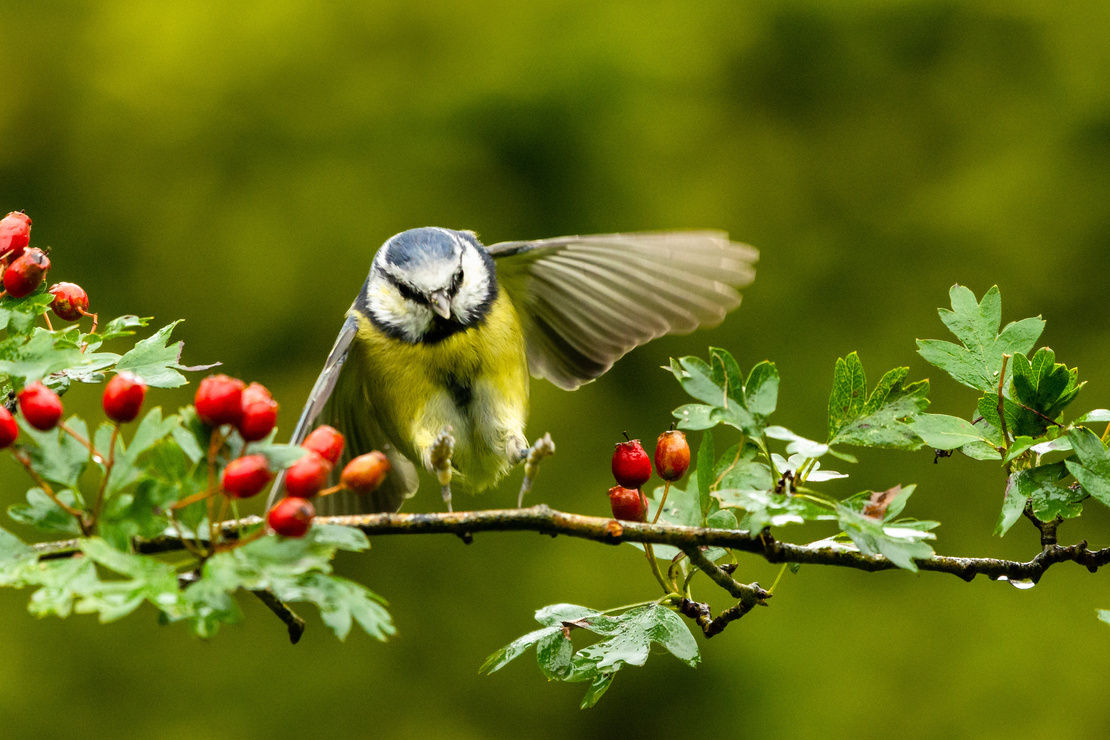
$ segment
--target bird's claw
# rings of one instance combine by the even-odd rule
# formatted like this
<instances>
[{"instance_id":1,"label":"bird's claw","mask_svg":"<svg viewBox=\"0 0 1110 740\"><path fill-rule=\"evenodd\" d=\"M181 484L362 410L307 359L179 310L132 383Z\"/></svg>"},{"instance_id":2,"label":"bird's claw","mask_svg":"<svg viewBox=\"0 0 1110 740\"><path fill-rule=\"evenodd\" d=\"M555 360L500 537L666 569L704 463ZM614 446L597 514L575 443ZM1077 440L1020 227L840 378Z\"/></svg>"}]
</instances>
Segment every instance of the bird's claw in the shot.
<instances>
[{"instance_id":1,"label":"bird's claw","mask_svg":"<svg viewBox=\"0 0 1110 740\"><path fill-rule=\"evenodd\" d=\"M453 455L455 444L455 440L451 433L453 429L448 425L438 434L433 442L429 452L431 467L441 485L442 495L447 507L448 512L452 512L452 496L450 486L452 474L451 459Z\"/></svg>"},{"instance_id":2,"label":"bird's claw","mask_svg":"<svg viewBox=\"0 0 1110 740\"><path fill-rule=\"evenodd\" d=\"M539 465L543 458L553 455L555 451L555 446L549 433L545 433L542 437L535 442L532 447L527 449L524 458L524 476L518 498L518 508L522 508L524 496L532 489L532 484L538 472Z\"/></svg>"}]
</instances>

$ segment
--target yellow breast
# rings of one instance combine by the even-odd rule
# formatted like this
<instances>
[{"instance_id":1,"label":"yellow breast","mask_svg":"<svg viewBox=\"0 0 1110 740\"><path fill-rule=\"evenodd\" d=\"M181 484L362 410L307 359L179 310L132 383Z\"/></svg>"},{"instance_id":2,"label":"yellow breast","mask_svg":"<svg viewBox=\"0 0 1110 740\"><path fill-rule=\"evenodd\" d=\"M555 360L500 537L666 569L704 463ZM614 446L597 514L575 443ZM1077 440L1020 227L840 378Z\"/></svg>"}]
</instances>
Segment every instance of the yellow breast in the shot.
<instances>
[{"instance_id":1,"label":"yellow breast","mask_svg":"<svg viewBox=\"0 0 1110 740\"><path fill-rule=\"evenodd\" d=\"M510 467L506 447L512 435L523 436L528 404L528 373L523 336L518 316L508 296L502 291L488 312L483 323L454 334L436 343L410 343L387 336L359 313L359 328L350 360L358 365L351 368L364 379L366 393L384 432L402 452L420 466L425 466L424 452L443 428L451 425L456 441L454 464L460 474L462 487L479 490L496 482Z\"/></svg>"}]
</instances>

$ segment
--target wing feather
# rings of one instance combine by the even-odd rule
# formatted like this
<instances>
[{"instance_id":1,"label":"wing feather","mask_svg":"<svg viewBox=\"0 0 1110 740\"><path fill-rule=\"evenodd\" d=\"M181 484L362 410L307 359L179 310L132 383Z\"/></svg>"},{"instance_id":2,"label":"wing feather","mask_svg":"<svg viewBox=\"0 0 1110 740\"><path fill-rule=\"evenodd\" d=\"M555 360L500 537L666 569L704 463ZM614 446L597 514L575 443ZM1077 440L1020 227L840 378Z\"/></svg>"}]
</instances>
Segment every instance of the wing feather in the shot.
<instances>
[{"instance_id":1,"label":"wing feather","mask_svg":"<svg viewBox=\"0 0 1110 740\"><path fill-rule=\"evenodd\" d=\"M563 237L536 241L497 243L488 249L497 262L500 284L508 291L520 313L525 332L530 372L570 390L601 375L619 358L633 348L665 334L688 333L701 326L714 326L741 302L737 289L751 283L759 253L752 247L732 241L721 231L676 231Z\"/></svg>"},{"instance_id":2,"label":"wing feather","mask_svg":"<svg viewBox=\"0 0 1110 740\"><path fill-rule=\"evenodd\" d=\"M346 319L321 372L313 386L290 440L291 444L301 444L310 430L321 424L328 424L336 428L345 438L344 453L333 472L333 480L350 459L375 449L384 451L389 457L392 469L380 488L368 497L340 492L319 500L319 513L350 514L372 511L394 511L417 489L416 467L398 452L381 430L359 374L357 364L348 362L352 356L350 351L358 331L358 319L350 314ZM276 479L267 502L267 511L281 492L284 478L283 472Z\"/></svg>"}]
</instances>

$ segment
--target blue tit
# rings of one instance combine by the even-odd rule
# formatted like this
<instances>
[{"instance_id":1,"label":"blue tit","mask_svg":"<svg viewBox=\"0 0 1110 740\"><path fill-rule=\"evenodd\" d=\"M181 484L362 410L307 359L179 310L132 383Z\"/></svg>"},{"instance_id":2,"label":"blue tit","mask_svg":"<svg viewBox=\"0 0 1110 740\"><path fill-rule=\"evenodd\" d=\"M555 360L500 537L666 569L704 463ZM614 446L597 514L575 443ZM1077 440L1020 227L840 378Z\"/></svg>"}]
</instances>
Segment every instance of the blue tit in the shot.
<instances>
[{"instance_id":1,"label":"blue tit","mask_svg":"<svg viewBox=\"0 0 1110 740\"><path fill-rule=\"evenodd\" d=\"M382 487L367 497L342 492L320 500L320 512L337 514L396 510L417 491L417 465L432 471L431 451L438 435L450 427L454 441L452 464L456 487L475 493L495 484L529 455L525 429L528 412L530 374L570 391L600 376L628 351L656 337L714 325L741 302L737 289L752 282L758 251L713 230L578 236L483 245L473 232L429 227L409 230L391 237L375 254L368 277L351 308L294 431L291 442L298 445L312 428L326 422L344 434L347 445L337 470L350 458L377 449L387 454L393 468Z\"/></svg>"}]
</instances>

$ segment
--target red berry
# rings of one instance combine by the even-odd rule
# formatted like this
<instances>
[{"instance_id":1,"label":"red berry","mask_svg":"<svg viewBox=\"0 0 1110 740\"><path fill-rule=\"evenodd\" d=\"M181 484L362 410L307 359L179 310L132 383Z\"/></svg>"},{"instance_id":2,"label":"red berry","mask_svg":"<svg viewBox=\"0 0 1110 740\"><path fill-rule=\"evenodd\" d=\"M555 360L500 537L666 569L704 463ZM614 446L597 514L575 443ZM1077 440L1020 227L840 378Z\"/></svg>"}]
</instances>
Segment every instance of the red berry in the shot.
<instances>
[{"instance_id":1,"label":"red berry","mask_svg":"<svg viewBox=\"0 0 1110 740\"><path fill-rule=\"evenodd\" d=\"M327 485L332 466L329 462L317 453L310 451L290 466L286 472L285 487L287 496L301 498L311 498Z\"/></svg>"},{"instance_id":2,"label":"red berry","mask_svg":"<svg viewBox=\"0 0 1110 740\"><path fill-rule=\"evenodd\" d=\"M651 463L639 440L630 440L616 444L612 460L612 471L617 483L626 488L639 489L651 476Z\"/></svg>"},{"instance_id":3,"label":"red berry","mask_svg":"<svg viewBox=\"0 0 1110 740\"><path fill-rule=\"evenodd\" d=\"M333 465L337 463L341 455L345 442L343 435L331 426L323 425L313 430L307 437L302 444L304 448L318 453Z\"/></svg>"},{"instance_id":4,"label":"red berry","mask_svg":"<svg viewBox=\"0 0 1110 740\"><path fill-rule=\"evenodd\" d=\"M205 424L215 427L226 423L237 424L242 415L242 395L245 385L241 380L222 374L208 376L200 382L195 397L195 404L197 415Z\"/></svg>"},{"instance_id":5,"label":"red berry","mask_svg":"<svg viewBox=\"0 0 1110 740\"><path fill-rule=\"evenodd\" d=\"M0 449L6 448L12 444L18 436L19 430L17 423L12 415L4 406L0 405Z\"/></svg>"},{"instance_id":6,"label":"red berry","mask_svg":"<svg viewBox=\"0 0 1110 740\"><path fill-rule=\"evenodd\" d=\"M47 388L40 382L36 382L26 385L18 395L18 405L24 417L30 425L41 431L47 431L54 428L62 416L63 408L60 398L55 392Z\"/></svg>"},{"instance_id":7,"label":"red berry","mask_svg":"<svg viewBox=\"0 0 1110 740\"><path fill-rule=\"evenodd\" d=\"M639 490L616 486L608 490L613 518L629 521L644 521L646 512L643 499Z\"/></svg>"},{"instance_id":8,"label":"red berry","mask_svg":"<svg viewBox=\"0 0 1110 740\"><path fill-rule=\"evenodd\" d=\"M268 468L266 459L261 453L238 458L232 461L225 467L222 478L222 488L231 496L238 498L247 498L255 495L261 491L273 477Z\"/></svg>"},{"instance_id":9,"label":"red berry","mask_svg":"<svg viewBox=\"0 0 1110 740\"><path fill-rule=\"evenodd\" d=\"M658 438L654 458L656 472L664 480L673 482L681 479L688 469L690 461L690 449L683 432L676 430L669 430L661 434Z\"/></svg>"},{"instance_id":10,"label":"red berry","mask_svg":"<svg viewBox=\"0 0 1110 740\"><path fill-rule=\"evenodd\" d=\"M278 408L278 404L272 397L268 389L258 383L251 383L241 394L241 417L236 426L245 441L256 441L265 438L275 426Z\"/></svg>"},{"instance_id":11,"label":"red berry","mask_svg":"<svg viewBox=\"0 0 1110 740\"><path fill-rule=\"evenodd\" d=\"M42 283L45 274L50 268L50 260L41 250L34 248L28 248L6 268L3 275L4 288L8 294L15 298L21 298L30 294Z\"/></svg>"},{"instance_id":12,"label":"red berry","mask_svg":"<svg viewBox=\"0 0 1110 740\"><path fill-rule=\"evenodd\" d=\"M379 451L373 451L351 460L343 469L340 481L343 486L354 491L359 494L367 494L372 492L380 486L390 469L390 463L385 454Z\"/></svg>"},{"instance_id":13,"label":"red berry","mask_svg":"<svg viewBox=\"0 0 1110 740\"><path fill-rule=\"evenodd\" d=\"M269 512L267 518L268 524L277 534L289 537L301 537L307 532L315 515L315 510L312 503L302 498L285 498L274 506Z\"/></svg>"},{"instance_id":14,"label":"red berry","mask_svg":"<svg viewBox=\"0 0 1110 740\"><path fill-rule=\"evenodd\" d=\"M66 282L62 282L52 285L47 291L54 296L51 306L52 311L60 318L67 321L75 321L87 314L89 306L89 300L85 291L78 285Z\"/></svg>"},{"instance_id":15,"label":"red berry","mask_svg":"<svg viewBox=\"0 0 1110 740\"><path fill-rule=\"evenodd\" d=\"M19 256L28 245L31 226L31 219L22 212L12 212L0 220L0 257L9 255L14 258Z\"/></svg>"},{"instance_id":16,"label":"red berry","mask_svg":"<svg viewBox=\"0 0 1110 740\"><path fill-rule=\"evenodd\" d=\"M121 371L108 382L102 397L102 404L107 417L115 422L126 423L134 420L138 415L145 397L147 387L139 377L127 371Z\"/></svg>"}]
</instances>

